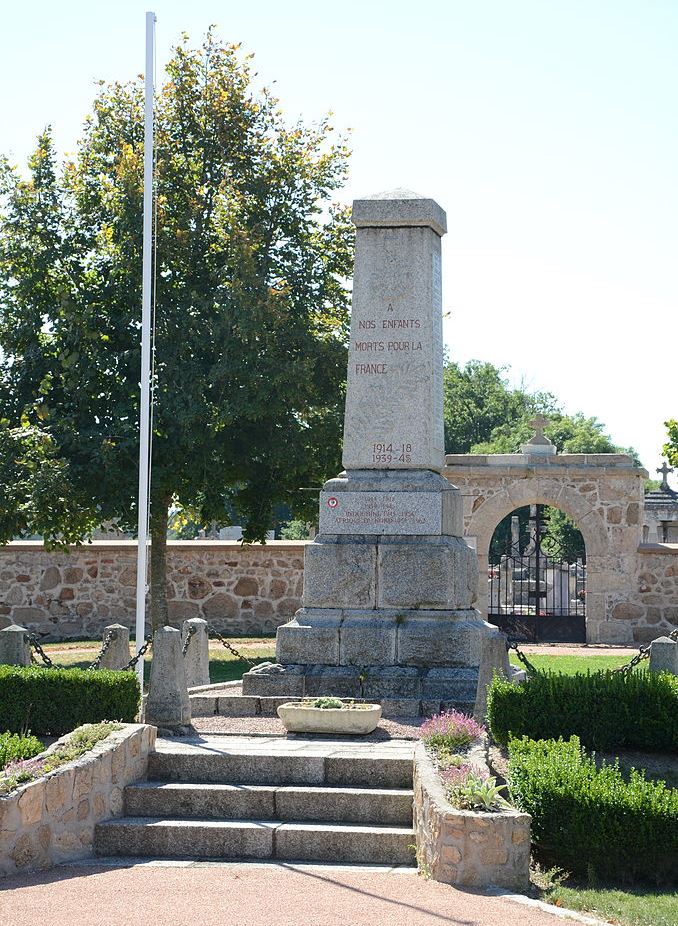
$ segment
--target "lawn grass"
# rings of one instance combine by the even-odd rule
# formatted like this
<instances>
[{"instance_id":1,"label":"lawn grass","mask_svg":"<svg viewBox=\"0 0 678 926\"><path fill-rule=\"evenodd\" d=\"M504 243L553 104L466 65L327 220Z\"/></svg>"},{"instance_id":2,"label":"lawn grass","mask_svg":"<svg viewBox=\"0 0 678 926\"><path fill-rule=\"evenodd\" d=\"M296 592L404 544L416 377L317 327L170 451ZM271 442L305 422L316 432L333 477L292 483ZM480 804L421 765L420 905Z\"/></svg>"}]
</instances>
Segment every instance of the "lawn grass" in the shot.
<instances>
[{"instance_id":1,"label":"lawn grass","mask_svg":"<svg viewBox=\"0 0 678 926\"><path fill-rule=\"evenodd\" d=\"M567 655L529 654L528 659L538 669L570 675L580 672L607 670L622 666L629 660L628 656L600 655ZM44 644L45 651L53 658L55 663L63 666L87 668L99 652L101 642L94 640ZM210 646L210 680L214 683L237 680L249 669L248 662L236 658L216 640L212 640ZM257 663L275 659L275 636L260 637L228 637L235 649L242 649L245 656ZM510 663L518 668L523 668L515 653L510 653ZM150 653L145 656L146 677L150 667Z\"/></svg>"},{"instance_id":2,"label":"lawn grass","mask_svg":"<svg viewBox=\"0 0 678 926\"><path fill-rule=\"evenodd\" d=\"M87 640L44 644L43 649L56 665L72 668L76 667L86 669L96 657L101 647L101 641ZM242 679L243 674L249 670L250 666L246 659L240 659L231 653L217 640L211 640L210 645L210 682L217 683ZM275 637L249 637L227 638L233 647L255 663L275 660ZM151 652L144 657L144 679L148 683L150 671ZM129 650L132 656L133 644Z\"/></svg>"},{"instance_id":3,"label":"lawn grass","mask_svg":"<svg viewBox=\"0 0 678 926\"><path fill-rule=\"evenodd\" d=\"M625 890L614 887L579 887L568 882L548 888L542 894L542 899L557 906L585 912L619 926L676 926L678 922L678 891L657 891L641 889Z\"/></svg>"},{"instance_id":4,"label":"lawn grass","mask_svg":"<svg viewBox=\"0 0 678 926\"><path fill-rule=\"evenodd\" d=\"M565 655L527 654L527 658L537 669L549 672L560 673L566 675L573 675L579 673L593 672L613 669L626 664L631 658L627 656L601 655ZM511 664L518 668L525 668L512 651L509 655Z\"/></svg>"}]
</instances>

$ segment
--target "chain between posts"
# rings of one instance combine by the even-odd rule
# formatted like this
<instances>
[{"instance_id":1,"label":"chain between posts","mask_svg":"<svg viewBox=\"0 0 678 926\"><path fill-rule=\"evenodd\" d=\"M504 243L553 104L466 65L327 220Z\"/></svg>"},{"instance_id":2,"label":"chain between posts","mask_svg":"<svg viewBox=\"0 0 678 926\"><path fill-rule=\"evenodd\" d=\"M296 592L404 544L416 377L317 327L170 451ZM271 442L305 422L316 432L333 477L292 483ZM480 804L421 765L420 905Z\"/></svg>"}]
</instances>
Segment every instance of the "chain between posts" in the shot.
<instances>
[{"instance_id":1,"label":"chain between posts","mask_svg":"<svg viewBox=\"0 0 678 926\"><path fill-rule=\"evenodd\" d=\"M139 661L144 657L146 653L152 645L152 636L145 637L145 642L139 650L138 653L119 671L128 671L134 669Z\"/></svg>"},{"instance_id":2,"label":"chain between posts","mask_svg":"<svg viewBox=\"0 0 678 926\"><path fill-rule=\"evenodd\" d=\"M116 639L117 631L113 630L109 630L103 640L101 650L96 658L87 668L88 671L93 670L99 670L103 658L114 639Z\"/></svg>"},{"instance_id":3,"label":"chain between posts","mask_svg":"<svg viewBox=\"0 0 678 926\"><path fill-rule=\"evenodd\" d=\"M528 673L531 675L538 675L539 671L530 661L526 655L519 648L516 641L507 636L507 651L514 651L518 659L523 665ZM529 636L529 629L516 621L515 626L516 631L521 632Z\"/></svg>"},{"instance_id":4,"label":"chain between posts","mask_svg":"<svg viewBox=\"0 0 678 926\"><path fill-rule=\"evenodd\" d=\"M241 653L234 647L213 627L209 624L208 629L209 634L214 637L230 652L237 658L247 663L249 666L254 667L256 663Z\"/></svg>"},{"instance_id":5,"label":"chain between posts","mask_svg":"<svg viewBox=\"0 0 678 926\"><path fill-rule=\"evenodd\" d=\"M56 668L50 657L45 652L38 640L36 634L32 633L25 634L25 639L36 653L40 656L45 666L49 668Z\"/></svg>"},{"instance_id":6,"label":"chain between posts","mask_svg":"<svg viewBox=\"0 0 678 926\"><path fill-rule=\"evenodd\" d=\"M196 629L195 625L189 624L187 631L187 635L182 647L182 656L186 657L185 656L187 652L191 642L192 638L196 633Z\"/></svg>"},{"instance_id":7,"label":"chain between posts","mask_svg":"<svg viewBox=\"0 0 678 926\"><path fill-rule=\"evenodd\" d=\"M631 671L641 662L650 657L651 643L645 646L641 646L637 654L633 656L631 660L626 664L620 667L611 670L613 674L627 673ZM668 638L675 641L678 641L678 627L668 634Z\"/></svg>"}]
</instances>

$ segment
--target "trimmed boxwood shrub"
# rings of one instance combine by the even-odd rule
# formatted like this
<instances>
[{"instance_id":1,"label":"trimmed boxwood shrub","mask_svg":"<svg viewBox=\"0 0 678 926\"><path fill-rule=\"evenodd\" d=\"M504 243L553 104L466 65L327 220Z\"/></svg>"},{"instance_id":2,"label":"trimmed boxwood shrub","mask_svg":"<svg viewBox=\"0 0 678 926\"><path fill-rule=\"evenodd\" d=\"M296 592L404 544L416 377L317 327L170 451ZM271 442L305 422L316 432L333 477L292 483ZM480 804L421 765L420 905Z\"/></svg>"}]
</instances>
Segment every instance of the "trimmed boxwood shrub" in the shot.
<instances>
[{"instance_id":1,"label":"trimmed boxwood shrub","mask_svg":"<svg viewBox=\"0 0 678 926\"><path fill-rule=\"evenodd\" d=\"M501 745L507 745L510 736L549 739L576 735L586 747L604 750L627 748L656 751L675 751L678 747L678 677L642 671L629 673L598 672L587 674L567 675L540 673L517 685L496 676L488 690L487 720L492 737Z\"/></svg>"},{"instance_id":2,"label":"trimmed boxwood shrub","mask_svg":"<svg viewBox=\"0 0 678 926\"><path fill-rule=\"evenodd\" d=\"M140 690L138 680L134 672L124 671L43 668L0 665L0 729L18 732L29 729L36 735L60 736L85 723L96 723L104 720L132 722L137 714L140 698Z\"/></svg>"},{"instance_id":3,"label":"trimmed boxwood shrub","mask_svg":"<svg viewBox=\"0 0 678 926\"><path fill-rule=\"evenodd\" d=\"M633 769L627 782L616 764L597 768L595 760L582 750L577 736L567 741L510 740L509 748L509 777L512 800L519 807L533 816L532 837L536 855L547 865L555 865L575 875L612 881L663 883L674 879L678 864L678 790L667 788L664 783L647 781L642 774Z\"/></svg>"},{"instance_id":4,"label":"trimmed boxwood shrub","mask_svg":"<svg viewBox=\"0 0 678 926\"><path fill-rule=\"evenodd\" d=\"M0 771L9 763L18 760L30 759L43 751L44 745L35 736L29 735L23 735L8 732L0 734Z\"/></svg>"}]
</instances>

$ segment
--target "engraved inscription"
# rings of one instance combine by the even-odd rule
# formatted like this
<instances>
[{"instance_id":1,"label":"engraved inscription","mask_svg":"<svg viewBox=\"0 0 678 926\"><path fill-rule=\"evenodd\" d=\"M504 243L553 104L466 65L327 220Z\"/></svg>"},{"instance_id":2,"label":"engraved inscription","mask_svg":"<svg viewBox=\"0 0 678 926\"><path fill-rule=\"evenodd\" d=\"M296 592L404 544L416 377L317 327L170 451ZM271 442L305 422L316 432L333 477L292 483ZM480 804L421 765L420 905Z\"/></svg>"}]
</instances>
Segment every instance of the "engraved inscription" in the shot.
<instances>
[{"instance_id":1,"label":"engraved inscription","mask_svg":"<svg viewBox=\"0 0 678 926\"><path fill-rule=\"evenodd\" d=\"M330 497L328 493L321 493L320 516L320 531L327 533L423 534L439 533L441 528L442 505L440 493L424 493L402 492L394 493L372 492L342 492Z\"/></svg>"}]
</instances>

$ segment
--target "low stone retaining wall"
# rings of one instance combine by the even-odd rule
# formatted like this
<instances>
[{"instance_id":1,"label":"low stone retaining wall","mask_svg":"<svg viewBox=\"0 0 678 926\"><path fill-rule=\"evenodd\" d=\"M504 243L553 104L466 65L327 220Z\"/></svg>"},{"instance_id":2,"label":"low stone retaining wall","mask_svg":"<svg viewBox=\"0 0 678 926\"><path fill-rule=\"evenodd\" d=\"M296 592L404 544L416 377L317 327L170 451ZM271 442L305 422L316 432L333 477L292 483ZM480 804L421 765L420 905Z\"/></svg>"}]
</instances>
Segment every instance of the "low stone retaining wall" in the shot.
<instances>
[{"instance_id":1,"label":"low stone retaining wall","mask_svg":"<svg viewBox=\"0 0 678 926\"><path fill-rule=\"evenodd\" d=\"M155 746L156 728L148 725L126 724L121 730L115 731L78 759L0 798L0 877L20 871L48 868L59 863L93 856L92 843L95 824L102 820L122 815L124 786L147 775L148 756ZM69 734L50 747L49 752L68 739Z\"/></svg>"},{"instance_id":2,"label":"low stone retaining wall","mask_svg":"<svg viewBox=\"0 0 678 926\"><path fill-rule=\"evenodd\" d=\"M133 628L135 619L136 545L135 541L98 541L65 551L45 551L41 543L26 541L0 546L0 628L15 623L39 633L49 633L52 639L99 638L105 626L117 622ZM301 605L304 542L280 541L245 546L235 541L170 541L167 550L169 614L170 622L176 627L189 618L202 617L224 634L258 634L274 631L279 624L287 622Z\"/></svg>"},{"instance_id":3,"label":"low stone retaining wall","mask_svg":"<svg viewBox=\"0 0 678 926\"><path fill-rule=\"evenodd\" d=\"M438 773L423 744L419 743L415 748L414 765L414 823L418 863L421 870L435 880L451 884L478 887L496 886L524 891L529 883L530 835L531 815L512 809L490 812L459 810L452 806L447 799ZM484 757L475 754L469 760L485 765Z\"/></svg>"}]
</instances>

